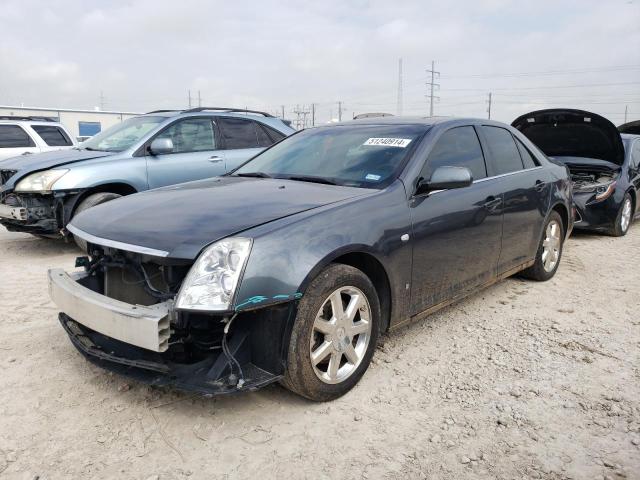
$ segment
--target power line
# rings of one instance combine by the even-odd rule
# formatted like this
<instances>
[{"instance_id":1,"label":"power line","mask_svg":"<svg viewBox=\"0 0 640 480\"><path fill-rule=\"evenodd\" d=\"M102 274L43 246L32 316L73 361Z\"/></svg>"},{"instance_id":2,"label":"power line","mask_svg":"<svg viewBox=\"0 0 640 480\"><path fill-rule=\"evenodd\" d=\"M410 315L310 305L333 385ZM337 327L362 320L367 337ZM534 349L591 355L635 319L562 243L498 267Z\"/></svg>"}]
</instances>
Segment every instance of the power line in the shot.
<instances>
[{"instance_id":1,"label":"power line","mask_svg":"<svg viewBox=\"0 0 640 480\"><path fill-rule=\"evenodd\" d=\"M589 84L560 85L550 86L511 87L503 88L497 88L493 90L503 91L522 90L539 90L552 89L575 88L610 86L636 85L640 84L640 82L622 82L620 83L611 83ZM443 90L445 91L481 91L484 89L478 88L452 88L448 89Z\"/></svg>"},{"instance_id":2,"label":"power line","mask_svg":"<svg viewBox=\"0 0 640 480\"><path fill-rule=\"evenodd\" d=\"M600 72L604 73L608 73L612 71L620 71L640 69L640 65L637 64L633 65L625 65L602 67L585 68L561 70L555 70L532 72L525 72L480 74L460 75L446 75L442 77L451 79L460 78L476 78L480 79L485 78L510 77L544 76L551 75L577 74L580 73L596 73Z\"/></svg>"},{"instance_id":3,"label":"power line","mask_svg":"<svg viewBox=\"0 0 640 480\"><path fill-rule=\"evenodd\" d=\"M431 69L426 70L427 74L430 74L431 78L431 82L426 82L426 84L429 88L430 92L428 96L430 100L430 116L433 116L434 110L434 98L439 98L434 96L434 88L440 88L440 84L435 83L435 79L440 77L440 72L435 71L435 63L433 60L431 63Z\"/></svg>"}]
</instances>

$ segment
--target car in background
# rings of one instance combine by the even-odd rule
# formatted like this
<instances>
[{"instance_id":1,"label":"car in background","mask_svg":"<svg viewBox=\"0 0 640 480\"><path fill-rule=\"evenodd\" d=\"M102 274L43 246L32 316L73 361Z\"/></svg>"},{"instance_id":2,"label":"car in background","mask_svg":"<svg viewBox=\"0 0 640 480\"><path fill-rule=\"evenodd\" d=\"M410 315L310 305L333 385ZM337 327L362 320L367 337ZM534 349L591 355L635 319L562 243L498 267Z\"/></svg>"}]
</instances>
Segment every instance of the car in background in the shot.
<instances>
[{"instance_id":1,"label":"car in background","mask_svg":"<svg viewBox=\"0 0 640 480\"><path fill-rule=\"evenodd\" d=\"M70 149L76 145L75 141L63 125L55 119L48 117L26 116L0 116L0 161L9 158L21 155Z\"/></svg>"},{"instance_id":2,"label":"car in background","mask_svg":"<svg viewBox=\"0 0 640 480\"><path fill-rule=\"evenodd\" d=\"M637 135L640 135L640 120L636 120L636 121L629 122L619 126L618 129L621 133Z\"/></svg>"},{"instance_id":3,"label":"car in background","mask_svg":"<svg viewBox=\"0 0 640 480\"><path fill-rule=\"evenodd\" d=\"M67 235L66 224L78 213L99 204L125 195L174 184L221 175L235 168L264 149L294 132L287 124L267 113L229 108L200 107L182 111L161 110L128 119L98 134L71 150L14 158L0 162L0 222L7 230L25 232L43 236ZM84 241L78 240L79 245L84 249Z\"/></svg>"},{"instance_id":4,"label":"car in background","mask_svg":"<svg viewBox=\"0 0 640 480\"><path fill-rule=\"evenodd\" d=\"M534 143L547 155L567 166L571 173L576 214L575 228L599 231L615 236L622 236L626 234L638 208L638 190L640 186L640 145L636 137L629 135L621 135L617 128L607 119L594 113L572 109L549 109L528 113L518 118L511 124Z\"/></svg>"},{"instance_id":5,"label":"car in background","mask_svg":"<svg viewBox=\"0 0 640 480\"><path fill-rule=\"evenodd\" d=\"M59 319L75 347L91 361L103 367L155 385L170 385L207 394L221 394L255 389L277 380L304 397L319 401L334 399L350 390L368 368L380 333L415 320L517 272L534 280L549 280L559 268L564 240L572 228L571 185L567 168L548 160L526 137L507 125L490 120L386 117L359 120L304 130L288 137L225 176L145 192L101 205L74 218L67 228L88 243L90 255L76 260L85 270L68 274L60 269L49 271L49 292L61 311Z\"/></svg>"}]
</instances>

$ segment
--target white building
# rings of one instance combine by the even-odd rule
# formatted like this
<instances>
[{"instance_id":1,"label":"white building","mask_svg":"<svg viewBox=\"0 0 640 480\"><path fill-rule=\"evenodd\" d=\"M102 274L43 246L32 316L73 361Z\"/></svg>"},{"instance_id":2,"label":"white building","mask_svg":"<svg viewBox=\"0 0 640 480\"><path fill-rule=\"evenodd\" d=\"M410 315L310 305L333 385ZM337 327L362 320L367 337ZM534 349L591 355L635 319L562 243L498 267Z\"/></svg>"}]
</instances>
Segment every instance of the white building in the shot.
<instances>
[{"instance_id":1,"label":"white building","mask_svg":"<svg viewBox=\"0 0 640 480\"><path fill-rule=\"evenodd\" d=\"M0 105L0 116L39 116L56 118L59 122L63 124L72 135L76 137L82 137L91 136L116 124L133 116L139 115L141 113L111 111L70 109L15 106L6 106Z\"/></svg>"}]
</instances>

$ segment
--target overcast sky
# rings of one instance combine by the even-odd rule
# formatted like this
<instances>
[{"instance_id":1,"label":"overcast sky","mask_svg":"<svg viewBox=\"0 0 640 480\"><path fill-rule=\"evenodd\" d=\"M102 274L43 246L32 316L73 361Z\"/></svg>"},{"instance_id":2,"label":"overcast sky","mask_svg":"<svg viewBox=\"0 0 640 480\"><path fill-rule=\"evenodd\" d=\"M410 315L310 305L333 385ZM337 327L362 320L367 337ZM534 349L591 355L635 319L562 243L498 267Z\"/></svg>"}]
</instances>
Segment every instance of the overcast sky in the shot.
<instances>
[{"instance_id":1,"label":"overcast sky","mask_svg":"<svg viewBox=\"0 0 640 480\"><path fill-rule=\"evenodd\" d=\"M404 114L428 114L426 70L435 59L441 87L434 113L444 115L486 116L487 92L493 92L492 118L509 122L519 114L546 107L563 106L582 108L601 113L618 124L624 120L625 104L629 109L629 120L640 118L640 0L540 0L402 1L326 0L309 2L180 0L176 1L3 0L0 9L0 104L90 109L99 106L102 90L105 110L146 111L157 108L186 107L190 89L195 107L199 90L204 105L249 107L279 113L283 104L287 118L295 118L294 108L316 103L318 123L338 116L338 101L343 102L343 119L362 112L381 111L397 114L398 58L403 57Z\"/></svg>"}]
</instances>

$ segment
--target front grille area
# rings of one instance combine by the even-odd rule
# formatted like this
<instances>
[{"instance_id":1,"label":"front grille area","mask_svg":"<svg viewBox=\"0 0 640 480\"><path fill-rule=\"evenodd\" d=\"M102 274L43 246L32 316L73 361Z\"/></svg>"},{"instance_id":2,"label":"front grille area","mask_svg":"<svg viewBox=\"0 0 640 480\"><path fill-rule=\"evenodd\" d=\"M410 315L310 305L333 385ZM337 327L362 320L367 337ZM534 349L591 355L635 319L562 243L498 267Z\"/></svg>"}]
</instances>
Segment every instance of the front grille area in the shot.
<instances>
[{"instance_id":1,"label":"front grille area","mask_svg":"<svg viewBox=\"0 0 640 480\"><path fill-rule=\"evenodd\" d=\"M0 185L4 185L11 177L17 173L17 170L13 170L3 169L4 170L0 170Z\"/></svg>"}]
</instances>

